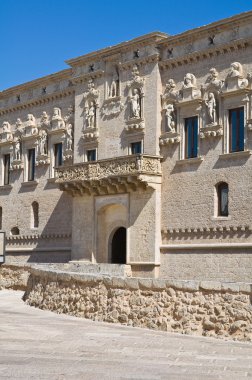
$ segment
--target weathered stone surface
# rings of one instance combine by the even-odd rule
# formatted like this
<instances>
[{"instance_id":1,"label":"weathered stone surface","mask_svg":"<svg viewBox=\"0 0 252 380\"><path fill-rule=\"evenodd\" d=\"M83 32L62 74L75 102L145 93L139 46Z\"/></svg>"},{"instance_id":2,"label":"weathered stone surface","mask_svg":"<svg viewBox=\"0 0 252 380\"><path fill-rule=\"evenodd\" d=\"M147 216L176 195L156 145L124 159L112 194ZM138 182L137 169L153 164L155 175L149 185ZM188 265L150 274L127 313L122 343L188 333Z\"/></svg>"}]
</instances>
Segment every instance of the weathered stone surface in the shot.
<instances>
[{"instance_id":1,"label":"weathered stone surface","mask_svg":"<svg viewBox=\"0 0 252 380\"><path fill-rule=\"evenodd\" d=\"M22 267L3 265L1 266L0 267L0 289L4 289L25 290L26 288L27 283L29 275L29 270Z\"/></svg>"},{"instance_id":2,"label":"weathered stone surface","mask_svg":"<svg viewBox=\"0 0 252 380\"><path fill-rule=\"evenodd\" d=\"M224 283L219 285L214 282L203 283L179 282L173 283L155 279L155 283L150 286L150 280L135 278L125 278L115 277L102 280L101 276L82 275L71 273L71 276L61 276L56 272L53 279L53 271L45 271L32 269L24 299L30 305L60 313L64 313L95 320L126 324L132 326L145 327L165 331L175 331L187 334L210 336L250 341L252 340L252 315L251 298L252 292L241 292L241 284L235 287ZM242 287L247 290L247 286Z\"/></svg>"}]
</instances>

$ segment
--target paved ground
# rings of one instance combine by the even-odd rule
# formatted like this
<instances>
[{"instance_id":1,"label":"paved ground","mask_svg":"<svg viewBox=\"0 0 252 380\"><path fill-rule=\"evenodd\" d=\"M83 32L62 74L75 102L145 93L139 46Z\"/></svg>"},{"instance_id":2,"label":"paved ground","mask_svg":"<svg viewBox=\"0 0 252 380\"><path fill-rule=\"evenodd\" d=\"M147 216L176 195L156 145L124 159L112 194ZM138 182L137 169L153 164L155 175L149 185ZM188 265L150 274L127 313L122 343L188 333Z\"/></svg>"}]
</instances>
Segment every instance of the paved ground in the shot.
<instances>
[{"instance_id":1,"label":"paved ground","mask_svg":"<svg viewBox=\"0 0 252 380\"><path fill-rule=\"evenodd\" d=\"M96 380L119 379L154 380L158 379L173 380L194 380L223 379L236 380L252 378L252 344L227 341L159 332L110 324L100 323L39 310L25 305L21 300L22 293L3 290L0 294L0 379L47 379L54 380L73 379Z\"/></svg>"}]
</instances>

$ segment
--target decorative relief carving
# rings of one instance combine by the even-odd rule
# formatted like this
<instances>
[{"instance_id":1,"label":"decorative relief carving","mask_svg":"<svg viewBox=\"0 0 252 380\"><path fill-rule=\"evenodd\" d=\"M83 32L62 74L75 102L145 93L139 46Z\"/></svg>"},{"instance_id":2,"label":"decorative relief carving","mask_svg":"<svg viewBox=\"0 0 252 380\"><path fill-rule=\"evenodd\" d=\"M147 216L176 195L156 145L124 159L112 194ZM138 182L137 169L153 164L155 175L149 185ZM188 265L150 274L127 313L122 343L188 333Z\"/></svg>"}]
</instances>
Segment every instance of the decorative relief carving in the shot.
<instances>
[{"instance_id":1,"label":"decorative relief carving","mask_svg":"<svg viewBox=\"0 0 252 380\"><path fill-rule=\"evenodd\" d=\"M99 96L99 92L95 87L94 81L91 78L88 83L88 89L84 94L84 121L83 136L82 136L84 140L89 139L89 140L96 139L98 135L97 126L97 110L99 106L98 99Z\"/></svg>"},{"instance_id":2,"label":"decorative relief carving","mask_svg":"<svg viewBox=\"0 0 252 380\"><path fill-rule=\"evenodd\" d=\"M74 165L71 167L61 168L57 168L58 177L57 180L58 184L60 182L76 180L97 180L108 177L112 176L132 174L144 174L142 173L160 175L161 171L160 158L158 157L145 156L141 155L137 156L133 156L121 157L120 158L98 161L94 163L90 162L81 164Z\"/></svg>"},{"instance_id":3,"label":"decorative relief carving","mask_svg":"<svg viewBox=\"0 0 252 380\"><path fill-rule=\"evenodd\" d=\"M38 133L38 129L37 127L35 118L33 114L28 114L27 117L27 119L25 123L25 126L23 138L28 138L36 136Z\"/></svg>"},{"instance_id":4,"label":"decorative relief carving","mask_svg":"<svg viewBox=\"0 0 252 380\"><path fill-rule=\"evenodd\" d=\"M129 95L128 96L129 116L126 129L127 131L142 130L144 129L143 108L143 102L144 94L143 90L144 82L144 78L140 78L138 67L135 63L132 70L132 80L127 83L127 87Z\"/></svg>"},{"instance_id":5,"label":"decorative relief carving","mask_svg":"<svg viewBox=\"0 0 252 380\"><path fill-rule=\"evenodd\" d=\"M181 97L182 97L181 101L188 101L196 99L201 97L201 93L200 90L197 89L196 82L196 77L193 75L195 74L187 73L184 78L184 79L181 91Z\"/></svg>"},{"instance_id":6,"label":"decorative relief carving","mask_svg":"<svg viewBox=\"0 0 252 380\"><path fill-rule=\"evenodd\" d=\"M11 163L11 170L19 170L23 168L22 155L21 147L22 147L21 143L21 139L19 136L17 139L16 137L14 141L13 142L13 159Z\"/></svg>"},{"instance_id":7,"label":"decorative relief carving","mask_svg":"<svg viewBox=\"0 0 252 380\"><path fill-rule=\"evenodd\" d=\"M161 126L162 133L160 137L160 144L161 146L180 142L180 136L177 132L176 119L176 105L179 99L179 92L176 88L176 85L173 79L169 79L165 87L163 95L161 95L162 113L162 128Z\"/></svg>"},{"instance_id":8,"label":"decorative relief carving","mask_svg":"<svg viewBox=\"0 0 252 380\"><path fill-rule=\"evenodd\" d=\"M36 142L37 150L36 161L36 165L42 165L49 164L50 162L48 155L48 135L45 129L41 129L39 133L39 136Z\"/></svg>"},{"instance_id":9,"label":"decorative relief carving","mask_svg":"<svg viewBox=\"0 0 252 380\"><path fill-rule=\"evenodd\" d=\"M118 97L110 98L104 101L104 103L101 109L101 113L104 118L108 118L110 117L117 116L124 108L124 106L121 100L121 98L119 95Z\"/></svg>"},{"instance_id":10,"label":"decorative relief carving","mask_svg":"<svg viewBox=\"0 0 252 380\"><path fill-rule=\"evenodd\" d=\"M58 132L59 131L65 131L65 122L62 117L61 110L59 107L54 107L53 110L53 114L51 119L50 128L48 131L50 133Z\"/></svg>"},{"instance_id":11,"label":"decorative relief carving","mask_svg":"<svg viewBox=\"0 0 252 380\"><path fill-rule=\"evenodd\" d=\"M64 161L65 161L69 160L73 158L73 125L69 123L67 126L66 131L65 137L65 141L63 157Z\"/></svg>"}]
</instances>

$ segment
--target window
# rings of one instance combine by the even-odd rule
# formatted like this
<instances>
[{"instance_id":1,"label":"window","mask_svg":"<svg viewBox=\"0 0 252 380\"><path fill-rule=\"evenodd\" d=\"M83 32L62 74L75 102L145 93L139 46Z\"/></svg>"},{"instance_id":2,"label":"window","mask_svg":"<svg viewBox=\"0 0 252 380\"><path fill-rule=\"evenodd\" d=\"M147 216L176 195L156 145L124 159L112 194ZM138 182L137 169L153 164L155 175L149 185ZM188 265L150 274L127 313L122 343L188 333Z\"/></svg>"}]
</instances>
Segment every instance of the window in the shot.
<instances>
[{"instance_id":1,"label":"window","mask_svg":"<svg viewBox=\"0 0 252 380\"><path fill-rule=\"evenodd\" d=\"M62 143L58 143L54 145L54 165L55 167L62 166L63 162L62 145Z\"/></svg>"},{"instance_id":2,"label":"window","mask_svg":"<svg viewBox=\"0 0 252 380\"><path fill-rule=\"evenodd\" d=\"M198 153L198 117L196 116L194 117L186 118L185 121L185 158L192 158L197 157Z\"/></svg>"},{"instance_id":3,"label":"window","mask_svg":"<svg viewBox=\"0 0 252 380\"><path fill-rule=\"evenodd\" d=\"M93 150L87 150L87 161L96 161L96 149L91 149Z\"/></svg>"},{"instance_id":4,"label":"window","mask_svg":"<svg viewBox=\"0 0 252 380\"><path fill-rule=\"evenodd\" d=\"M28 150L28 181L34 181L35 177L35 149L33 148Z\"/></svg>"},{"instance_id":5,"label":"window","mask_svg":"<svg viewBox=\"0 0 252 380\"><path fill-rule=\"evenodd\" d=\"M217 185L217 187L218 208L218 216L228 216L228 184L224 182L223 182Z\"/></svg>"},{"instance_id":6,"label":"window","mask_svg":"<svg viewBox=\"0 0 252 380\"><path fill-rule=\"evenodd\" d=\"M8 185L9 184L10 174L10 154L6 154L5 156L4 154L4 185Z\"/></svg>"},{"instance_id":7,"label":"window","mask_svg":"<svg viewBox=\"0 0 252 380\"><path fill-rule=\"evenodd\" d=\"M230 140L229 142L230 152L244 151L244 108L243 107L229 110L229 132Z\"/></svg>"},{"instance_id":8,"label":"window","mask_svg":"<svg viewBox=\"0 0 252 380\"><path fill-rule=\"evenodd\" d=\"M139 142L135 142L131 143L131 154L141 154L142 152L142 145L141 141L137 141Z\"/></svg>"},{"instance_id":9,"label":"window","mask_svg":"<svg viewBox=\"0 0 252 380\"><path fill-rule=\"evenodd\" d=\"M19 235L20 233L19 228L17 227L13 227L11 230L11 235Z\"/></svg>"},{"instance_id":10,"label":"window","mask_svg":"<svg viewBox=\"0 0 252 380\"><path fill-rule=\"evenodd\" d=\"M38 228L39 224L39 206L38 202L34 201L31 208L32 208L31 219L32 219L31 222L31 227L34 228Z\"/></svg>"}]
</instances>

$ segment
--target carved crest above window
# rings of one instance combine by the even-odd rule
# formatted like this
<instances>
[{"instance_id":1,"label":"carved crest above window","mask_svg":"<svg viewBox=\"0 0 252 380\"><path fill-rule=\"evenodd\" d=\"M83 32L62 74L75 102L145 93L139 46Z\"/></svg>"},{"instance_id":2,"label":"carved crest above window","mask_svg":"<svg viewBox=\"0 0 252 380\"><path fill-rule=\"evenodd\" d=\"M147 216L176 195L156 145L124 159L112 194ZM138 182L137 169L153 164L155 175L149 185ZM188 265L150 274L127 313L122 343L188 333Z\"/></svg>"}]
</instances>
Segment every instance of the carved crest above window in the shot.
<instances>
[{"instance_id":1,"label":"carved crest above window","mask_svg":"<svg viewBox=\"0 0 252 380\"><path fill-rule=\"evenodd\" d=\"M13 141L13 136L9 122L5 121L4 121L2 125L0 136L0 143L4 144L9 143Z\"/></svg>"}]
</instances>

